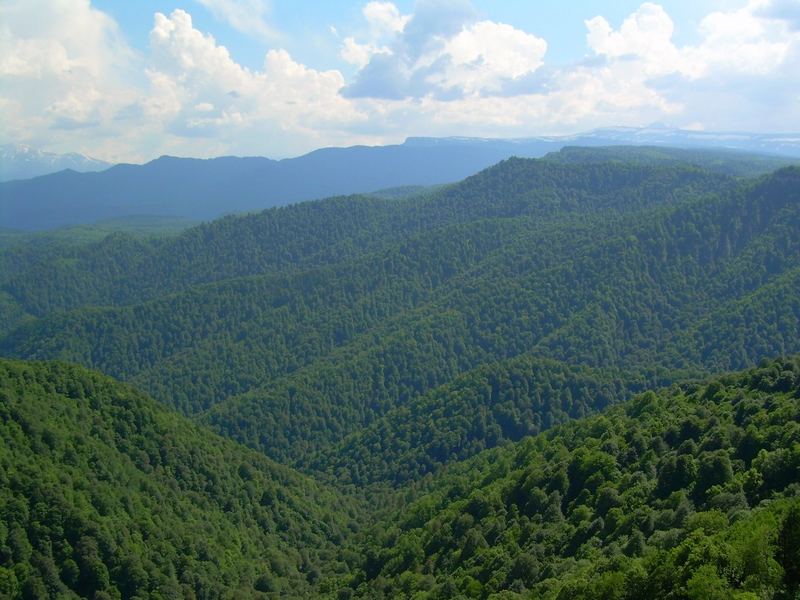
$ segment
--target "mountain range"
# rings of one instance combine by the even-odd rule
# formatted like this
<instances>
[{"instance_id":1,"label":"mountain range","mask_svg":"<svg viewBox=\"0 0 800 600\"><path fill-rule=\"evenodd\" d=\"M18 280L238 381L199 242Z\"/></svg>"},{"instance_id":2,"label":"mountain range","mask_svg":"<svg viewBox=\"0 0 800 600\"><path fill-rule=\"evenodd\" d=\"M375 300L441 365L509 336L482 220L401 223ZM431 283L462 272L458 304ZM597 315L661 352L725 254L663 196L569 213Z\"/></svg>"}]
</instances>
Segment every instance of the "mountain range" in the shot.
<instances>
[{"instance_id":1,"label":"mountain range","mask_svg":"<svg viewBox=\"0 0 800 600\"><path fill-rule=\"evenodd\" d=\"M412 180L382 193L339 196L232 216L148 237L137 230L87 235L86 228L21 238L0 248L0 436L0 596L23 597L165 598L169 597L478 598L795 598L800 584L800 168L780 159L725 150L569 146L540 158L508 158L453 184L417 188Z\"/></svg>"},{"instance_id":2,"label":"mountain range","mask_svg":"<svg viewBox=\"0 0 800 600\"><path fill-rule=\"evenodd\" d=\"M427 186L457 181L508 157L539 157L567 146L646 145L659 147L672 146L694 149L716 146L719 153L755 152L772 155L772 168L800 159L800 136L737 133L723 134L677 130L664 127L643 128L608 128L571 136L511 139L445 138L410 138L400 145L320 149L302 156L278 161L260 157L238 158L191 159L164 156L143 165L120 164L98 173L78 173L84 166L32 179L0 183L0 228L38 230L138 215L155 215L204 220L232 213L256 210L340 194L363 193L399 186Z\"/></svg>"}]
</instances>

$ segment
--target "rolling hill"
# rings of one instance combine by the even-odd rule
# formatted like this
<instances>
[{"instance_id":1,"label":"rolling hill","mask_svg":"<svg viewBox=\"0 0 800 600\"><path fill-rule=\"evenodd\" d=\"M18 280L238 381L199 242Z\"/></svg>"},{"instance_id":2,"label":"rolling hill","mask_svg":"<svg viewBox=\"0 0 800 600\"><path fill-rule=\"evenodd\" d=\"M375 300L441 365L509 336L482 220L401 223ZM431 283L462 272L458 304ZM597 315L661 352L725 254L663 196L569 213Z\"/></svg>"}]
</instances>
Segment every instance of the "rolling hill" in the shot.
<instances>
[{"instance_id":1,"label":"rolling hill","mask_svg":"<svg viewBox=\"0 0 800 600\"><path fill-rule=\"evenodd\" d=\"M26 363L2 360L0 364L0 489L0 555L0 593L5 597L43 598L47 597L142 598L264 596L258 592L283 592L298 598L310 593L324 573L340 572L344 566L336 548L356 523L360 504L187 421L135 390L97 373L58 363Z\"/></svg>"},{"instance_id":2,"label":"rolling hill","mask_svg":"<svg viewBox=\"0 0 800 600\"><path fill-rule=\"evenodd\" d=\"M624 598L793 598L800 589L800 367L797 357L765 363L750 371L643 394L598 416L576 421L511 446L487 452L454 467L431 484L433 489L365 535L363 568L348 581L356 597L375 598Z\"/></svg>"}]
</instances>

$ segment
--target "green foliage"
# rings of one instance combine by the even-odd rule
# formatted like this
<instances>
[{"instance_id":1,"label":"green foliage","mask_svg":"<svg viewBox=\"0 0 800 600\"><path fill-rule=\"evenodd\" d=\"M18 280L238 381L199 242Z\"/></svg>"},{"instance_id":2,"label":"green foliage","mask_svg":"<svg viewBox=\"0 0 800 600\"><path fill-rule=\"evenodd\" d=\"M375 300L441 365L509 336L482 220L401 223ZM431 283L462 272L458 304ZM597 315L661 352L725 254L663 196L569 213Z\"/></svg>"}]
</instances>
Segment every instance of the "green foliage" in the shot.
<instances>
[{"instance_id":1,"label":"green foliage","mask_svg":"<svg viewBox=\"0 0 800 600\"><path fill-rule=\"evenodd\" d=\"M593 162L620 161L628 164L649 165L659 165L688 163L711 172L740 177L756 177L787 166L796 165L799 161L788 158L755 154L743 151L724 149L683 149L655 146L579 147L564 147L559 151L546 155L544 159L570 164Z\"/></svg>"},{"instance_id":2,"label":"green foliage","mask_svg":"<svg viewBox=\"0 0 800 600\"><path fill-rule=\"evenodd\" d=\"M439 466L469 457L483 450L538 433L554 425L595 412L623 399L636 385L624 386L622 374L576 367L526 354L509 360L480 367L457 377L452 381L412 399L333 446L311 454L301 464L331 471L339 481L350 481L361 485L378 482L402 483L435 471Z\"/></svg>"},{"instance_id":3,"label":"green foliage","mask_svg":"<svg viewBox=\"0 0 800 600\"><path fill-rule=\"evenodd\" d=\"M800 588L800 488L799 359L762 362L760 368L700 384L696 376L757 365L763 357L800 353L800 168L787 168L753 180L740 179L770 165L713 153L623 149L616 151L571 150L540 161L511 159L453 186L331 199L223 219L170 236L147 237L122 232L8 244L0 253L0 353L25 359L61 359L93 367L134 385L193 421L104 376L59 363L0 363L0 597L20 598L406 597L411 598L794 598ZM291 465L337 486L329 486L289 469Z\"/></svg>"},{"instance_id":4,"label":"green foliage","mask_svg":"<svg viewBox=\"0 0 800 600\"><path fill-rule=\"evenodd\" d=\"M629 391L680 380L686 376L751 366L763 357L800 351L800 237L799 169L785 169L755 181L738 181L683 164L579 163L511 159L455 185L403 199L339 198L219 220L167 240L143 241L119 234L69 252L15 257L4 285L9 313L16 321L35 314L0 341L0 351L20 358L73 360L133 383L162 401L277 460L361 483L406 481L436 470L440 465L603 408Z\"/></svg>"},{"instance_id":5,"label":"green foliage","mask_svg":"<svg viewBox=\"0 0 800 600\"><path fill-rule=\"evenodd\" d=\"M2 360L0 368L0 592L7 598L81 597L148 598L253 596L257 592L278 592L304 597L319 577L346 568L336 547L355 523L357 503L192 424L129 387L92 372L56 363L21 363Z\"/></svg>"},{"instance_id":6,"label":"green foliage","mask_svg":"<svg viewBox=\"0 0 800 600\"><path fill-rule=\"evenodd\" d=\"M468 597L487 597L512 591L533 598L794 598L797 589L800 507L800 357L765 364L757 369L699 384L677 386L612 407L601 416L574 421L508 447L485 452L447 469L427 494L366 534L366 562L349 584L359 597L393 597L410 573L434 579L426 585L431 597L440 597L448 586L469 590ZM747 462L736 458L749 430L764 440L757 458ZM783 472L783 477L769 477L768 469ZM763 482L745 490L748 479ZM696 468L677 468L691 463L685 457L697 462ZM411 588L405 597L412 597L420 588Z\"/></svg>"}]
</instances>

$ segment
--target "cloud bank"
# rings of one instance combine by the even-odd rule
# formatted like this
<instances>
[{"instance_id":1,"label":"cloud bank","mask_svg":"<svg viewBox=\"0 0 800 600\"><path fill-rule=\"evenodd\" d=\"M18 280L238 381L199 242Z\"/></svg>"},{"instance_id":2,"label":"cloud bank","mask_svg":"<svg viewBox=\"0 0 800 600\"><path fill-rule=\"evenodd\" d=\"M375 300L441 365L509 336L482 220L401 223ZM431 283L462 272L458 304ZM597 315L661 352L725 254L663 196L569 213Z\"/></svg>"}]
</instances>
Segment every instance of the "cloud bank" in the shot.
<instances>
[{"instance_id":1,"label":"cloud bank","mask_svg":"<svg viewBox=\"0 0 800 600\"><path fill-rule=\"evenodd\" d=\"M694 45L675 44L674 23L663 5L646 2L618 24L599 14L586 20L585 59L569 65L548 64L546 36L480 16L466 0L419 0L411 14L404 14L390 1L371 1L363 5L361 27L340 37L339 57L350 69L319 70L299 62L278 45L267 51L258 70L244 67L208 33L197 29L189 12L154 13L147 52L131 50L113 19L84 0L4 0L0 7L0 141L25 142L57 150L77 150L110 160L145 160L163 153L200 156L227 154L293 155L321 146L397 142L409 135L523 136L567 132L607 125L638 125L659 120L679 126L711 129L800 130L800 17L796 2L785 0L752 0L736 9L709 13L699 24ZM262 0L201 0L215 15L246 34L279 43L280 37L269 22L270 6Z\"/></svg>"}]
</instances>

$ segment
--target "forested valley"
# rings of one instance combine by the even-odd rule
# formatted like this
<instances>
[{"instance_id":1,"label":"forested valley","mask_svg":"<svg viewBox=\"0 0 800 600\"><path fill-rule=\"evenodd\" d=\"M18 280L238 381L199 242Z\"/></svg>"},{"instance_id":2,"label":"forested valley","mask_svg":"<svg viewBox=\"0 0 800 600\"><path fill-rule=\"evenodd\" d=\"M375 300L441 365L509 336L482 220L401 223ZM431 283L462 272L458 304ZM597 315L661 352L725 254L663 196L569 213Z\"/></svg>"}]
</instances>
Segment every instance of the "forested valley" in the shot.
<instances>
[{"instance_id":1,"label":"forested valley","mask_svg":"<svg viewBox=\"0 0 800 600\"><path fill-rule=\"evenodd\" d=\"M451 186L326 199L225 218L185 228L33 236L0 244L0 478L0 595L16 598L306 598L796 598L800 586L800 168L738 153L622 148L568 148L541 159L509 159Z\"/></svg>"}]
</instances>

